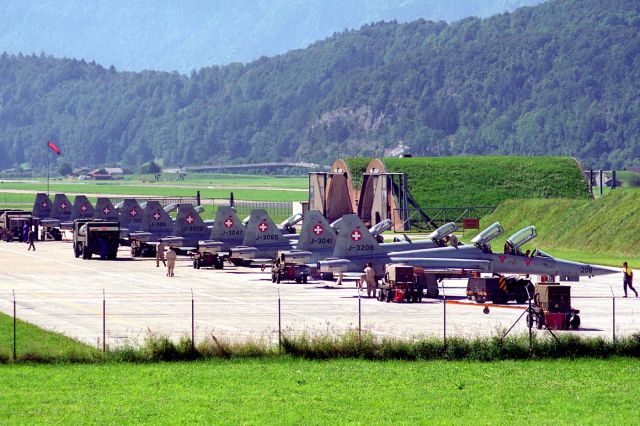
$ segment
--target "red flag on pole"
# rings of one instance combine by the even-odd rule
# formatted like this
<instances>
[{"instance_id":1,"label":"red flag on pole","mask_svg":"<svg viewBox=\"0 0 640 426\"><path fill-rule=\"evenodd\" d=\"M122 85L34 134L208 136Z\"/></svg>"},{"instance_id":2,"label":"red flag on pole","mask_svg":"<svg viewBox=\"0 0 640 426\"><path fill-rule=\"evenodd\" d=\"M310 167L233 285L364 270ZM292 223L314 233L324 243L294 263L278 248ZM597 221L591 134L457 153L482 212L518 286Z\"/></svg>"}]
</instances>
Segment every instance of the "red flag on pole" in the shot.
<instances>
[{"instance_id":1,"label":"red flag on pole","mask_svg":"<svg viewBox=\"0 0 640 426\"><path fill-rule=\"evenodd\" d=\"M54 151L57 155L61 155L61 151L60 150L53 142L49 141L48 140L47 144L50 149Z\"/></svg>"}]
</instances>

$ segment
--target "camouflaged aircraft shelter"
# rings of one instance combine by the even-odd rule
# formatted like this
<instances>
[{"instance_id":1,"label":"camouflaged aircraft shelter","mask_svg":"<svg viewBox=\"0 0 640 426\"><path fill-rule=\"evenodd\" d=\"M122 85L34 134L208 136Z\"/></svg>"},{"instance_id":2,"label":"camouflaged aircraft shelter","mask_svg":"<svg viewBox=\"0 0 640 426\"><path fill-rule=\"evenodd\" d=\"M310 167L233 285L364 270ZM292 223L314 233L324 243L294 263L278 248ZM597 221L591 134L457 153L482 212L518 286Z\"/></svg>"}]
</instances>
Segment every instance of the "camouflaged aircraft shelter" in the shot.
<instances>
[{"instance_id":1,"label":"camouflaged aircraft shelter","mask_svg":"<svg viewBox=\"0 0 640 426\"><path fill-rule=\"evenodd\" d=\"M384 163L378 159L371 159L362 176L360 189L355 186L352 173L344 160L339 159L334 161L329 172L314 172L309 174L309 209L322 211L330 223L349 213L356 213L368 225L374 224L385 219L390 219L394 224L394 230L399 231L406 230L408 219L406 174L402 173L387 173Z\"/></svg>"}]
</instances>

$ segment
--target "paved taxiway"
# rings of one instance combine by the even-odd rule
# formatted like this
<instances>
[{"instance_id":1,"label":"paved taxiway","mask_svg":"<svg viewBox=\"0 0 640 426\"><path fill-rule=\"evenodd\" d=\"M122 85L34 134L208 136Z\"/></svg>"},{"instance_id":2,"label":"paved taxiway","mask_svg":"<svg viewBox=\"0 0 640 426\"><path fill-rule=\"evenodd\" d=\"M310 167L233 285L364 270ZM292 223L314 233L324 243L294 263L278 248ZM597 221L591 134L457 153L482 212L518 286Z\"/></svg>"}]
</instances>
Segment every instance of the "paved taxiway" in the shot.
<instances>
[{"instance_id":1,"label":"paved taxiway","mask_svg":"<svg viewBox=\"0 0 640 426\"><path fill-rule=\"evenodd\" d=\"M224 270L195 270L187 258L178 261L175 278L166 277L164 267L155 268L155 259L130 259L127 248L121 247L118 261L83 260L74 258L70 241L36 243L37 252L28 252L24 243L0 243L0 311L11 315L14 290L18 317L47 329L54 330L99 346L102 338L103 293L106 307L106 335L108 345L141 342L148 333L161 333L176 337L191 333L192 293L194 302L196 340L212 335L230 339L254 338L278 342L278 297L280 297L282 328L285 333L339 333L358 327L358 293L350 281L339 287L335 283L318 281L307 284L272 284L269 273L253 269L225 266ZM577 332L582 335L613 337L612 292L616 295L616 335L621 336L640 331L640 298L622 298L622 273L583 280L572 287L573 307L581 310L582 328ZM425 336L442 336L444 327L443 303L441 299L424 299L421 304L393 304L362 298L362 329L384 336L404 337ZM448 336L488 336L509 328L522 313L523 306L490 307L490 314L483 314L481 306L469 303L463 298L467 281L449 280L444 282L448 299L463 302L446 305L446 331ZM522 318L512 332L524 333L527 327Z\"/></svg>"}]
</instances>

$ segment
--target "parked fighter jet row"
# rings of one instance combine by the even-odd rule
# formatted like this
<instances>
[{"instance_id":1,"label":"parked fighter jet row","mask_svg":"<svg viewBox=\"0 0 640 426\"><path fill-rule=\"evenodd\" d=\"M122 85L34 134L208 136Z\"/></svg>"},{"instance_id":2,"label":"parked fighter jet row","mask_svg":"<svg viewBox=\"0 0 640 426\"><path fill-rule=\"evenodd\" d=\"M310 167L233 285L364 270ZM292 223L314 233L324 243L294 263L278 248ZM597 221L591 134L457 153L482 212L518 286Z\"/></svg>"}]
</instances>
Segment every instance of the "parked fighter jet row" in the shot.
<instances>
[{"instance_id":1,"label":"parked fighter jet row","mask_svg":"<svg viewBox=\"0 0 640 426\"><path fill-rule=\"evenodd\" d=\"M304 282L308 274L320 274L324 277L335 274L360 274L369 262L378 276L384 276L386 264L404 264L430 271L461 271L500 274L524 274L556 276L562 280L577 281L579 277L616 273L616 270L555 258L539 250L528 256L523 255L520 248L536 236L535 227L531 226L517 232L507 239L508 252L493 252L490 245L491 241L505 232L500 223L494 223L471 240L471 244L447 245L447 240L457 229L455 224L448 223L435 230L427 238L413 241L409 239L387 243L378 240L380 234L392 226L388 221L368 229L356 215L347 214L331 225L319 211L307 211L304 217L296 215L279 225L275 224L264 209L254 209L245 221L240 220L232 207L218 207L214 221L205 222L201 217L197 207L187 204L170 205L163 208L158 201L147 201L141 205L134 199L127 199L114 206L108 198L98 198L95 208L85 196L77 196L72 204L64 194L55 194L53 201L45 193L38 193L32 212L33 219L43 227L73 230L78 221L102 221L119 224L119 236L121 243L131 246L132 257L156 256L156 247L161 242L171 247L179 254L195 256L194 266L199 268L205 255L213 255L215 267L222 268L222 260L227 260L236 265L255 266L275 263L305 266ZM302 225L299 234L289 232L302 218ZM177 210L175 221L168 213Z\"/></svg>"}]
</instances>

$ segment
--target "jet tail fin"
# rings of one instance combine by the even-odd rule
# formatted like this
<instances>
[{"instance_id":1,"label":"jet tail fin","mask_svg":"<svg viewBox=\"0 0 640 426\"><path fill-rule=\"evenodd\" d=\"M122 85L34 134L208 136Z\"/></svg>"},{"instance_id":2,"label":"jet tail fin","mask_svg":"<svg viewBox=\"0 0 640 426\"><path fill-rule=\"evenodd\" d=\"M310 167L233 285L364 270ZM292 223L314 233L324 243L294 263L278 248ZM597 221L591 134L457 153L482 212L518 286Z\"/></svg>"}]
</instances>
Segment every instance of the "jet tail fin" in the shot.
<instances>
[{"instance_id":1,"label":"jet tail fin","mask_svg":"<svg viewBox=\"0 0 640 426\"><path fill-rule=\"evenodd\" d=\"M51 214L51 218L57 219L61 221L70 221L72 216L72 205L68 197L64 194L55 194L52 207Z\"/></svg>"},{"instance_id":2,"label":"jet tail fin","mask_svg":"<svg viewBox=\"0 0 640 426\"><path fill-rule=\"evenodd\" d=\"M93 206L85 195L77 195L75 198L72 210L71 220L80 219L89 219L94 217L94 212L95 210Z\"/></svg>"},{"instance_id":3,"label":"jet tail fin","mask_svg":"<svg viewBox=\"0 0 640 426\"><path fill-rule=\"evenodd\" d=\"M159 238L170 235L173 229L173 221L169 215L167 214L158 201L148 201L142 214L141 231L153 233L154 237Z\"/></svg>"},{"instance_id":4,"label":"jet tail fin","mask_svg":"<svg viewBox=\"0 0 640 426\"><path fill-rule=\"evenodd\" d=\"M346 214L342 219L338 225L338 235L333 255L333 257L346 258L353 256L363 256L380 253L385 251L371 234L360 218L354 214Z\"/></svg>"},{"instance_id":5,"label":"jet tail fin","mask_svg":"<svg viewBox=\"0 0 640 426\"><path fill-rule=\"evenodd\" d=\"M119 216L117 211L112 203L109 198L99 197L96 202L94 218L99 219L103 219L109 221L119 221Z\"/></svg>"},{"instance_id":6,"label":"jet tail fin","mask_svg":"<svg viewBox=\"0 0 640 426\"><path fill-rule=\"evenodd\" d=\"M245 228L235 211L231 206L221 206L217 208L215 220L211 231L210 238L211 240L224 242L231 241L236 241L236 245L240 245L244 240L245 232Z\"/></svg>"},{"instance_id":7,"label":"jet tail fin","mask_svg":"<svg viewBox=\"0 0 640 426\"><path fill-rule=\"evenodd\" d=\"M320 249L330 249L335 247L337 235L334 229L330 225L324 216L319 211L313 210L309 210L304 214L303 223L300 233L300 235L296 249L301 250L312 251Z\"/></svg>"},{"instance_id":8,"label":"jet tail fin","mask_svg":"<svg viewBox=\"0 0 640 426\"><path fill-rule=\"evenodd\" d=\"M195 240L197 241L206 239L209 235L207 226L191 204L184 203L178 205L178 211L172 235L174 236L183 237L189 240Z\"/></svg>"},{"instance_id":9,"label":"jet tail fin","mask_svg":"<svg viewBox=\"0 0 640 426\"><path fill-rule=\"evenodd\" d=\"M52 202L46 193L37 193L36 197L32 211L32 216L41 219L46 219L51 217L52 206Z\"/></svg>"},{"instance_id":10,"label":"jet tail fin","mask_svg":"<svg viewBox=\"0 0 640 426\"><path fill-rule=\"evenodd\" d=\"M245 232L243 245L256 247L262 245L271 245L275 243L284 241L285 237L283 233L276 225L264 209L255 209L251 211Z\"/></svg>"},{"instance_id":11,"label":"jet tail fin","mask_svg":"<svg viewBox=\"0 0 640 426\"><path fill-rule=\"evenodd\" d=\"M128 198L124 200L121 208L120 209L121 212L120 217L120 227L128 229L131 232L133 232L141 230L142 221L143 217L143 212L141 208L136 200Z\"/></svg>"}]
</instances>

